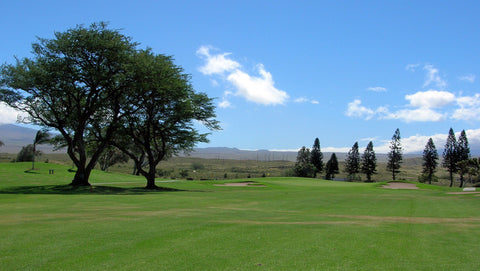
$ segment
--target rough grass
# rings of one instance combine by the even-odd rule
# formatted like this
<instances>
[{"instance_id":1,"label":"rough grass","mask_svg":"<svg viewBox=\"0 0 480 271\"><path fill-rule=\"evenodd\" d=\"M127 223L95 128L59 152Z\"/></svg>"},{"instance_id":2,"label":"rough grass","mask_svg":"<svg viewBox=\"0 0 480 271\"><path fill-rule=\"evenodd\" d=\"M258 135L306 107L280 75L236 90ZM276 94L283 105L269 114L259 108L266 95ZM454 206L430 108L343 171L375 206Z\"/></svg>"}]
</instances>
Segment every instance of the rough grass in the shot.
<instances>
[{"instance_id":1,"label":"rough grass","mask_svg":"<svg viewBox=\"0 0 480 271\"><path fill-rule=\"evenodd\" d=\"M447 195L459 189L440 188L419 183L419 190L394 190L378 188L377 184L347 183L295 178L261 178L253 180L266 186L230 187L213 186L228 181L195 181L157 182L171 191L144 191L145 180L140 177L95 171L91 182L103 184L80 190L73 190L67 186L73 176L66 166L39 163L39 169L33 173L26 173L30 163L0 163L0 262L1 270L33 269L38 270L299 270L477 270L480 262L476 254L480 247L480 197L473 195ZM49 168L55 168L55 174L48 175Z\"/></svg>"}]
</instances>

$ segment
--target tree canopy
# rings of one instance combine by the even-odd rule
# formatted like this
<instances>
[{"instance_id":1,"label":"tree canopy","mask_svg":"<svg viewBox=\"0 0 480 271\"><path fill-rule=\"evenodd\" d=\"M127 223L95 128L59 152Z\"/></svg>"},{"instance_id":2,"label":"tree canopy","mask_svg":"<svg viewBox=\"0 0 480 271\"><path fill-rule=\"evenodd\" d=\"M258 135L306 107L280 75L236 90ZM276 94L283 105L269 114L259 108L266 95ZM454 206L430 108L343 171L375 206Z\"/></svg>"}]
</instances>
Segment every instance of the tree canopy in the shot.
<instances>
[{"instance_id":1,"label":"tree canopy","mask_svg":"<svg viewBox=\"0 0 480 271\"><path fill-rule=\"evenodd\" d=\"M335 152L334 154L333 152L330 158L327 162L325 166L326 172L326 179L329 180L335 178L335 174L337 174L339 173L339 169L338 162Z\"/></svg>"},{"instance_id":2,"label":"tree canopy","mask_svg":"<svg viewBox=\"0 0 480 271\"><path fill-rule=\"evenodd\" d=\"M429 184L431 184L436 168L438 164L438 155L437 150L432 138L429 138L428 142L427 143L423 152L423 172L426 176L428 178Z\"/></svg>"},{"instance_id":3,"label":"tree canopy","mask_svg":"<svg viewBox=\"0 0 480 271\"><path fill-rule=\"evenodd\" d=\"M323 161L323 154L321 151L320 146L320 142L318 138L317 137L314 141L314 143L312 149L310 153L311 159L310 159L316 170L315 174L316 173L319 173L323 171L324 164Z\"/></svg>"},{"instance_id":4,"label":"tree canopy","mask_svg":"<svg viewBox=\"0 0 480 271\"><path fill-rule=\"evenodd\" d=\"M143 144L165 144L164 148L153 148L165 152L157 155L152 153L151 157L160 157L165 154L184 148L190 148L195 142L207 140L205 136L194 132L192 121L197 120L206 124L207 128L218 128L218 124L213 120L213 107L210 99L203 94L195 93L187 82L189 77L181 72L180 68L172 64L170 58L163 56L155 56L148 50L137 50L137 44L117 30L109 29L104 22L85 27L81 25L63 32L56 32L53 39L39 39L37 43L32 44L34 57L20 60L14 65L2 65L0 69L0 101L4 101L10 106L29 115L25 121L58 131L62 138L55 141L67 147L67 152L77 169L72 185L89 185L89 175L106 147L118 136L129 136L147 131L141 125L152 122L144 118L151 117L160 124L148 127L148 136L155 139L141 142L131 136L128 146L139 146ZM136 120L142 120L136 128L131 125ZM163 108L158 114L147 111ZM171 129L183 132L170 134ZM186 91L177 91L183 88L186 83ZM161 125L162 131L154 130ZM93 151L87 154L88 147Z\"/></svg>"},{"instance_id":5,"label":"tree canopy","mask_svg":"<svg viewBox=\"0 0 480 271\"><path fill-rule=\"evenodd\" d=\"M448 170L450 177L450 187L454 186L453 185L453 173L455 173L457 169L458 156L457 151L457 142L455 134L452 128L450 128L449 132L444 149L443 154L443 161L442 166L446 168Z\"/></svg>"},{"instance_id":6,"label":"tree canopy","mask_svg":"<svg viewBox=\"0 0 480 271\"><path fill-rule=\"evenodd\" d=\"M376 173L376 156L373 148L373 144L371 140L367 146L361 158L361 164L362 162L361 169L362 173L366 174L367 180L369 182L371 182L371 176Z\"/></svg>"},{"instance_id":7,"label":"tree canopy","mask_svg":"<svg viewBox=\"0 0 480 271\"><path fill-rule=\"evenodd\" d=\"M360 172L360 158L358 142L355 142L351 149L348 153L345 162L345 170L351 180L353 177L354 176Z\"/></svg>"},{"instance_id":8,"label":"tree canopy","mask_svg":"<svg viewBox=\"0 0 480 271\"><path fill-rule=\"evenodd\" d=\"M194 121L202 123L208 128L212 130L220 129L218 123L214 118L214 106L211 99L205 94L195 92L189 82L189 75L185 74L182 69L174 64L172 58L162 55L155 55L149 50L144 50L136 53L133 65L134 85L133 89L137 95L138 101L129 105L128 111L133 112L120 120L121 124L116 136L111 143L124 152L135 161L139 173L147 178L147 188L155 188L155 181L156 167L160 161L182 151L191 151L197 142L208 142L207 135L199 133L194 127ZM141 167L144 158L147 163L148 169Z\"/></svg>"}]
</instances>

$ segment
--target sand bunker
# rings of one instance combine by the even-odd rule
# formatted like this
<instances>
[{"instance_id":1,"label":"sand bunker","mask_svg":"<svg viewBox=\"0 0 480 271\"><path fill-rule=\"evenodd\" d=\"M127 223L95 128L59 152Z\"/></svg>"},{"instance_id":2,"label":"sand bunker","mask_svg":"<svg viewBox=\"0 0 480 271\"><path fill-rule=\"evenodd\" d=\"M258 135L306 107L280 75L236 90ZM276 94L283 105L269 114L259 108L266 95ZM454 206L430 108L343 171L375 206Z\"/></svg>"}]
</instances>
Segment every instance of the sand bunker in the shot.
<instances>
[{"instance_id":1,"label":"sand bunker","mask_svg":"<svg viewBox=\"0 0 480 271\"><path fill-rule=\"evenodd\" d=\"M414 184L410 183L396 182L390 182L385 185L382 186L382 188L393 189L418 189L418 187Z\"/></svg>"},{"instance_id":2,"label":"sand bunker","mask_svg":"<svg viewBox=\"0 0 480 271\"><path fill-rule=\"evenodd\" d=\"M222 186L239 187L245 187L249 186L260 187L265 187L265 185L262 185L255 182L235 182L237 183L233 183L217 184L213 185L216 186Z\"/></svg>"}]
</instances>

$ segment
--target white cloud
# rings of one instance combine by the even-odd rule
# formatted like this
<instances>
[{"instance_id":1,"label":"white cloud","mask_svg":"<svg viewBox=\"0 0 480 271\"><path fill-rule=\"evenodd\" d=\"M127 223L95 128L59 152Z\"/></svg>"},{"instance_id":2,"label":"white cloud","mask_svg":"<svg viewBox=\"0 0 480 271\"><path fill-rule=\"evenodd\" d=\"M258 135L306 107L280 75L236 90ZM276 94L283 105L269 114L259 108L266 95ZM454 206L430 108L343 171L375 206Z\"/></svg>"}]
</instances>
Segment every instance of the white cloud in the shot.
<instances>
[{"instance_id":1,"label":"white cloud","mask_svg":"<svg viewBox=\"0 0 480 271\"><path fill-rule=\"evenodd\" d=\"M199 71L206 75L214 76L215 75L232 84L236 90L234 95L242 97L251 102L266 105L274 105L285 104L289 97L286 92L275 87L273 78L270 72L268 72L262 64L257 64L258 76L251 75L241 69L240 63L229 58L230 53L225 53L213 54L209 51L213 48L210 46L202 46L197 51L197 55L205 60L205 65L199 68ZM230 107L231 104L224 101L218 105L221 106Z\"/></svg>"},{"instance_id":2,"label":"white cloud","mask_svg":"<svg viewBox=\"0 0 480 271\"><path fill-rule=\"evenodd\" d=\"M386 88L382 87L371 87L367 88L367 90L377 92L386 92L387 90Z\"/></svg>"},{"instance_id":3,"label":"white cloud","mask_svg":"<svg viewBox=\"0 0 480 271\"><path fill-rule=\"evenodd\" d=\"M284 104L289 97L286 92L275 88L273 79L271 74L265 70L263 64L257 66L260 77L252 76L238 69L231 73L226 79L236 87L237 91L236 95L242 96L249 101L265 105L271 105Z\"/></svg>"},{"instance_id":4,"label":"white cloud","mask_svg":"<svg viewBox=\"0 0 480 271\"><path fill-rule=\"evenodd\" d=\"M445 81L440 77L438 69L434 68L434 66L430 64L426 64L423 69L426 71L426 75L425 80L423 87L427 87L433 84L434 85L440 89L444 89L447 85Z\"/></svg>"},{"instance_id":5,"label":"white cloud","mask_svg":"<svg viewBox=\"0 0 480 271\"><path fill-rule=\"evenodd\" d=\"M440 158L442 154L440 150L444 148L448 135L446 132L445 134L421 135L415 135L405 138L401 138L401 142L402 148L404 153L420 153L424 150L429 138L432 138L437 150ZM480 145L480 129L471 129L465 131L471 148L473 147L476 148ZM380 146L375 147L375 151L379 153L387 153L390 151L389 146L391 141L384 141ZM455 133L457 140L460 135L460 131Z\"/></svg>"},{"instance_id":6,"label":"white cloud","mask_svg":"<svg viewBox=\"0 0 480 271\"><path fill-rule=\"evenodd\" d=\"M423 92L417 92L413 94L405 96L405 99L409 101L411 106L416 107L435 108L442 107L451 103L455 101L455 95L449 92L445 91L428 90Z\"/></svg>"},{"instance_id":7,"label":"white cloud","mask_svg":"<svg viewBox=\"0 0 480 271\"><path fill-rule=\"evenodd\" d=\"M367 120L371 119L375 114L375 112L371 109L365 107L361 105L362 101L357 99L352 102L348 104L346 114L347 116L352 117L363 118Z\"/></svg>"},{"instance_id":8,"label":"white cloud","mask_svg":"<svg viewBox=\"0 0 480 271\"><path fill-rule=\"evenodd\" d=\"M197 50L197 54L206 61L205 65L199 68L200 72L206 75L220 74L234 70L242 66L237 62L228 58L231 53L226 53L214 55L210 54L211 46L202 46Z\"/></svg>"},{"instance_id":9,"label":"white cloud","mask_svg":"<svg viewBox=\"0 0 480 271\"><path fill-rule=\"evenodd\" d=\"M0 102L0 124L9 124L14 123L17 121L17 117L20 115L24 115L24 114L10 107L3 102Z\"/></svg>"},{"instance_id":10,"label":"white cloud","mask_svg":"<svg viewBox=\"0 0 480 271\"><path fill-rule=\"evenodd\" d=\"M480 120L480 93L479 95L478 93L473 96L469 96L459 97L457 100L457 104L458 104L460 108L456 109L453 114L452 117L453 119L471 121L476 121Z\"/></svg>"},{"instance_id":11,"label":"white cloud","mask_svg":"<svg viewBox=\"0 0 480 271\"><path fill-rule=\"evenodd\" d=\"M476 76L472 74L468 74L470 75L460 76L458 78L459 80L464 81L471 83L474 83L476 78Z\"/></svg>"},{"instance_id":12,"label":"white cloud","mask_svg":"<svg viewBox=\"0 0 480 271\"><path fill-rule=\"evenodd\" d=\"M387 113L379 118L386 119L398 119L407 122L407 123L412 122L423 122L432 121L434 122L443 120L446 118L445 115L426 107L422 107L415 109L404 109L391 113Z\"/></svg>"}]
</instances>

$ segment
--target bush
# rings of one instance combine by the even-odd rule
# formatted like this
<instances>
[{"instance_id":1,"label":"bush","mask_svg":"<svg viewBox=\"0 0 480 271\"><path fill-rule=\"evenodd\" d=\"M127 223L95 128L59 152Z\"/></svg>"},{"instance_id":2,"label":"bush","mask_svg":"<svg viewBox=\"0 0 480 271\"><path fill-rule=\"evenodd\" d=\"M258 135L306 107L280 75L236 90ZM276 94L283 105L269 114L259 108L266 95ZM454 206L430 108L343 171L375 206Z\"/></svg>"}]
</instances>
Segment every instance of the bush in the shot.
<instances>
[{"instance_id":1,"label":"bush","mask_svg":"<svg viewBox=\"0 0 480 271\"><path fill-rule=\"evenodd\" d=\"M202 163L198 162L194 162L191 164L191 168L194 170L200 170L205 168L205 167Z\"/></svg>"},{"instance_id":2,"label":"bush","mask_svg":"<svg viewBox=\"0 0 480 271\"><path fill-rule=\"evenodd\" d=\"M34 145L30 144L29 145L22 147L21 151L18 154L16 160L18 162L32 162L34 158L33 150L33 146Z\"/></svg>"}]
</instances>

